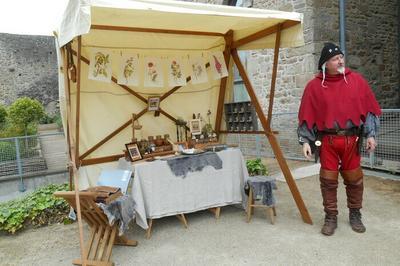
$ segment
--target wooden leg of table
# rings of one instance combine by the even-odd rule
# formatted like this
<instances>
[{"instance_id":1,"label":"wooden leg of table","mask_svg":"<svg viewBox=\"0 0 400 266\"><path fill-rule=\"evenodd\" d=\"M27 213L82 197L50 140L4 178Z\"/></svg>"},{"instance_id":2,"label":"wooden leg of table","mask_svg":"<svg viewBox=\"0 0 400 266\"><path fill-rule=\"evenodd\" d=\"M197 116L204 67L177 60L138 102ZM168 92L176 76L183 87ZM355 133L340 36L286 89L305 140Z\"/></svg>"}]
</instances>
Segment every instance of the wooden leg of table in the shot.
<instances>
[{"instance_id":1,"label":"wooden leg of table","mask_svg":"<svg viewBox=\"0 0 400 266\"><path fill-rule=\"evenodd\" d=\"M249 190L249 195L247 205L247 222L249 223L251 219L252 213L252 201L253 195L251 187Z\"/></svg>"},{"instance_id":2,"label":"wooden leg of table","mask_svg":"<svg viewBox=\"0 0 400 266\"><path fill-rule=\"evenodd\" d=\"M275 206L272 207L274 216L277 216Z\"/></svg>"},{"instance_id":3,"label":"wooden leg of table","mask_svg":"<svg viewBox=\"0 0 400 266\"><path fill-rule=\"evenodd\" d=\"M149 239L150 239L152 230L153 220L154 219L149 219L148 224L148 229L146 231L146 238Z\"/></svg>"},{"instance_id":4,"label":"wooden leg of table","mask_svg":"<svg viewBox=\"0 0 400 266\"><path fill-rule=\"evenodd\" d=\"M188 228L187 220L186 219L184 215L185 214L180 214L176 215L178 219L182 222L185 228Z\"/></svg>"},{"instance_id":5,"label":"wooden leg of table","mask_svg":"<svg viewBox=\"0 0 400 266\"><path fill-rule=\"evenodd\" d=\"M116 245L131 246L136 246L138 245L138 241L129 239L122 235L123 236L116 236L116 240L114 244Z\"/></svg>"},{"instance_id":6,"label":"wooden leg of table","mask_svg":"<svg viewBox=\"0 0 400 266\"><path fill-rule=\"evenodd\" d=\"M221 208L219 207L215 207L217 208L209 208L208 210L214 214L216 219L219 219L220 215L220 212Z\"/></svg>"},{"instance_id":7,"label":"wooden leg of table","mask_svg":"<svg viewBox=\"0 0 400 266\"><path fill-rule=\"evenodd\" d=\"M273 220L275 219L274 214L273 207L269 208L267 208L267 213L270 219L272 225L273 224L274 224L275 221Z\"/></svg>"},{"instance_id":8,"label":"wooden leg of table","mask_svg":"<svg viewBox=\"0 0 400 266\"><path fill-rule=\"evenodd\" d=\"M216 219L219 219L220 215L221 207L218 207L217 206L215 215Z\"/></svg>"}]
</instances>

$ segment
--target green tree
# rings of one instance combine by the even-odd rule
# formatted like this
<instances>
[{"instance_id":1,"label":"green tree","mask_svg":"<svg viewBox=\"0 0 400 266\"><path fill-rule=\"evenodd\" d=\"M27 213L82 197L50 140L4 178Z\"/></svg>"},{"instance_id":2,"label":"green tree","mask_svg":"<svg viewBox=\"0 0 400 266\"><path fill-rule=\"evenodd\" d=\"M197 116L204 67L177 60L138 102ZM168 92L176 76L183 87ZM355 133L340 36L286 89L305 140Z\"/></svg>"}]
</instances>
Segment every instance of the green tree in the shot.
<instances>
[{"instance_id":1,"label":"green tree","mask_svg":"<svg viewBox=\"0 0 400 266\"><path fill-rule=\"evenodd\" d=\"M7 116L7 112L5 107L2 105L0 105L0 128L5 124Z\"/></svg>"},{"instance_id":2,"label":"green tree","mask_svg":"<svg viewBox=\"0 0 400 266\"><path fill-rule=\"evenodd\" d=\"M29 126L38 122L45 114L44 107L39 101L25 97L17 99L9 108L8 114L10 121L16 125L22 128L26 136Z\"/></svg>"}]
</instances>

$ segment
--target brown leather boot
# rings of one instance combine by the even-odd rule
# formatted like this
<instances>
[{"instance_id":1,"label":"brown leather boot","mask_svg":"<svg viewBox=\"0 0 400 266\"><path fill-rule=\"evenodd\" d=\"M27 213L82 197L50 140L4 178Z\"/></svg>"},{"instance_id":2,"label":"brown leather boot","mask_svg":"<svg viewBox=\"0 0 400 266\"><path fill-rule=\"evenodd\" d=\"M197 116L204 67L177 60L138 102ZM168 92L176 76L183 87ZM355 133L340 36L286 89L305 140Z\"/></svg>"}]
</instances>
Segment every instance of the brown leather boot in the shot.
<instances>
[{"instance_id":1,"label":"brown leather boot","mask_svg":"<svg viewBox=\"0 0 400 266\"><path fill-rule=\"evenodd\" d=\"M336 215L332 215L326 214L324 224L321 230L321 233L327 236L330 236L334 234L335 230L337 227L337 217Z\"/></svg>"},{"instance_id":2,"label":"brown leather boot","mask_svg":"<svg viewBox=\"0 0 400 266\"><path fill-rule=\"evenodd\" d=\"M321 230L321 233L328 236L333 235L335 230L337 227L337 216L338 212L337 207L337 195L338 181L337 179L338 175L338 171L329 171L321 168L320 175L320 184L323 201L324 210L326 214L324 224Z\"/></svg>"},{"instance_id":3,"label":"brown leather boot","mask_svg":"<svg viewBox=\"0 0 400 266\"><path fill-rule=\"evenodd\" d=\"M362 222L361 217L362 216L359 209L350 209L349 215L349 219L352 230L359 233L363 233L367 230L366 229Z\"/></svg>"}]
</instances>

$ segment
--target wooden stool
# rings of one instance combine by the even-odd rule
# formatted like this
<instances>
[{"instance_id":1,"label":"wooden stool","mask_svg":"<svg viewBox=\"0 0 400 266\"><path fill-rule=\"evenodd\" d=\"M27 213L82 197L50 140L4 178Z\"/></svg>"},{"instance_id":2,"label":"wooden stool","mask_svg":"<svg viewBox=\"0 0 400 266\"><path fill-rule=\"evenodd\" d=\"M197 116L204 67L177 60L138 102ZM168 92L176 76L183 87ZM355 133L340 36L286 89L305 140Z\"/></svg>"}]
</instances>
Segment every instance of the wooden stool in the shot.
<instances>
[{"instance_id":1,"label":"wooden stool","mask_svg":"<svg viewBox=\"0 0 400 266\"><path fill-rule=\"evenodd\" d=\"M249 223L251 220L254 210L254 208L262 208L266 209L267 214L270 218L271 224L274 224L275 220L276 212L275 205L267 206L268 205L259 204L255 204L253 188L252 187L252 182L249 178L248 182L249 188L249 194L246 211L247 211L247 222ZM270 179L265 179L265 182L271 182L274 180Z\"/></svg>"},{"instance_id":2,"label":"wooden stool","mask_svg":"<svg viewBox=\"0 0 400 266\"><path fill-rule=\"evenodd\" d=\"M82 218L88 223L90 230L90 235L84 250L85 258L84 256L85 263L80 259L73 260L72 263L76 265L115 265L111 260L112 249L114 245L137 246L138 242L135 240L130 240L123 236L119 236L119 230L117 225L110 226L107 216L104 213L98 206L95 200L98 195L96 192L80 192L79 194ZM60 192L54 192L54 196L64 198L76 211L75 191Z\"/></svg>"}]
</instances>

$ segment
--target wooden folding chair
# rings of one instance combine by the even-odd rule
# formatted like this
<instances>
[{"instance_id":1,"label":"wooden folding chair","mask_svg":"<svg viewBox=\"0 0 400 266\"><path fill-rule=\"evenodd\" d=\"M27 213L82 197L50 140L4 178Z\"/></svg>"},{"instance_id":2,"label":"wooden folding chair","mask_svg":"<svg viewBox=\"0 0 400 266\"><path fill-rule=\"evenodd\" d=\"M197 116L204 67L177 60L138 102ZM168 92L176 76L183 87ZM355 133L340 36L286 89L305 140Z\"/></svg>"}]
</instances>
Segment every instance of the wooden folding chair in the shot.
<instances>
[{"instance_id":1,"label":"wooden folding chair","mask_svg":"<svg viewBox=\"0 0 400 266\"><path fill-rule=\"evenodd\" d=\"M134 240L129 240L123 236L118 236L118 226L116 225L110 226L107 217L104 213L98 206L95 201L96 197L96 192L79 192L82 218L87 222L90 228L90 235L84 251L85 257L86 265L114 265L114 263L110 261L113 245L137 246L138 242ZM53 194L57 197L62 197L76 210L75 191L68 191L66 192L56 192ZM82 265L81 259L75 259L72 263L76 265Z\"/></svg>"}]
</instances>

